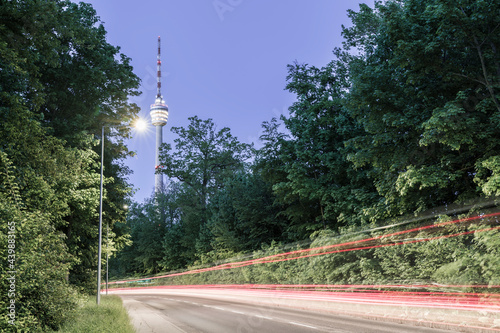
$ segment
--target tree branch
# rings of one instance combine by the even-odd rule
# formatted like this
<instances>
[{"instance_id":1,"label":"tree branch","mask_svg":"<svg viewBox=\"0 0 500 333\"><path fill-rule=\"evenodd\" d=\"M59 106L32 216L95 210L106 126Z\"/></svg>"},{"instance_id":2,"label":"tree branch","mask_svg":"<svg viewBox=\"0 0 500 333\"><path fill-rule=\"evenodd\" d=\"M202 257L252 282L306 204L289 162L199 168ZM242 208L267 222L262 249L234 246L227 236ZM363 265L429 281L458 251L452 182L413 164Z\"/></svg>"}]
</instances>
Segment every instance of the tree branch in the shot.
<instances>
[{"instance_id":1,"label":"tree branch","mask_svg":"<svg viewBox=\"0 0 500 333\"><path fill-rule=\"evenodd\" d=\"M476 36L474 36L474 41L481 63L482 70L483 72L483 76L488 90L498 111L500 112L500 105L497 99L493 90L493 88L488 79L488 75L484 58L481 48L481 46L478 41Z\"/></svg>"}]
</instances>

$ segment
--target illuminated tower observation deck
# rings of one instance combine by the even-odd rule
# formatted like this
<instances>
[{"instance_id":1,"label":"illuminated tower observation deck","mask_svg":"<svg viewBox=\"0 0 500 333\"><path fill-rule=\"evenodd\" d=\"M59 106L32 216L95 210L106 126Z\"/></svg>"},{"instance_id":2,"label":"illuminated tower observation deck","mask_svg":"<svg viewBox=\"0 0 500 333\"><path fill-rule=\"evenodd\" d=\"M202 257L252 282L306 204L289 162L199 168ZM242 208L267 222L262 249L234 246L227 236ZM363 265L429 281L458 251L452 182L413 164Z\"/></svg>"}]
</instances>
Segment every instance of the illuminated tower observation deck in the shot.
<instances>
[{"instance_id":1,"label":"illuminated tower observation deck","mask_svg":"<svg viewBox=\"0 0 500 333\"><path fill-rule=\"evenodd\" d=\"M156 136L155 167L155 171L161 167L159 161L159 150L162 143L162 132L163 126L167 125L168 117L168 107L162 97L161 92L161 71L160 48L160 35L158 39L157 72L157 93L155 103L150 106L150 114L152 123L156 128ZM163 174L155 174L155 193L161 192L163 188Z\"/></svg>"}]
</instances>

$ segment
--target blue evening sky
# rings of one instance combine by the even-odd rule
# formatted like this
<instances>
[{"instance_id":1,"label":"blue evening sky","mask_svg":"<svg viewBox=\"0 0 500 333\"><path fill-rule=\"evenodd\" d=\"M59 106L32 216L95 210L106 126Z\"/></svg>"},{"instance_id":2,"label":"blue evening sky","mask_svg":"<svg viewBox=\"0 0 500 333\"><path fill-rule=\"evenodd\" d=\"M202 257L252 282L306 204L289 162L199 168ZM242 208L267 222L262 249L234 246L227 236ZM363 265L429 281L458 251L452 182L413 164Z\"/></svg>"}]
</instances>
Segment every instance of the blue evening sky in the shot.
<instances>
[{"instance_id":1,"label":"blue evening sky","mask_svg":"<svg viewBox=\"0 0 500 333\"><path fill-rule=\"evenodd\" d=\"M169 129L174 126L187 126L189 117L196 115L202 119L212 118L219 128L229 127L232 133L241 141L259 146L258 140L263 122L287 113L296 97L283 89L286 85L287 65L295 61L321 67L333 59L332 49L341 46L341 25L350 25L347 9L358 10L361 1L373 7L373 0L193 0L83 0L93 5L107 30L107 39L110 44L121 47L121 52L131 58L134 71L142 80L142 95L132 100L141 107L141 116L149 120L149 106L154 102L156 91L156 71L157 37L162 36L162 94L169 107L169 121L163 129L163 142L173 143L174 135ZM134 200L140 202L152 195L154 187L155 141L154 127L150 126L147 133L136 133L128 143L129 148L137 152L136 157L127 159L125 163L133 172L129 179L136 189Z\"/></svg>"}]
</instances>

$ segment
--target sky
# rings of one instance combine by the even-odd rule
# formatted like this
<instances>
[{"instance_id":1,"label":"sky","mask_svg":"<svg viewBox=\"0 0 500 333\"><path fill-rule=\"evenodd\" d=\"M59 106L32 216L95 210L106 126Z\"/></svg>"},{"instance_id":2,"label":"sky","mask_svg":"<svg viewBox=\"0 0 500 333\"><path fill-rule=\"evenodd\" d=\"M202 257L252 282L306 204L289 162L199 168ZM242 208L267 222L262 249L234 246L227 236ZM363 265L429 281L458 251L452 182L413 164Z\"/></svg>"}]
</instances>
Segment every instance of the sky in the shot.
<instances>
[{"instance_id":1,"label":"sky","mask_svg":"<svg viewBox=\"0 0 500 333\"><path fill-rule=\"evenodd\" d=\"M171 131L171 127L186 127L189 123L188 117L197 116L202 119L211 118L220 130L227 126L240 142L253 143L258 147L263 122L287 113L296 96L286 91L287 65L296 61L318 67L326 66L333 58L333 49L342 45L341 25L350 26L351 22L347 15L348 8L358 11L360 2L373 6L374 0L182 0L83 0L93 5L107 32L107 42L120 48L121 52L131 58L135 73L141 80L141 96L130 99L141 108L140 117L150 121L149 112L150 105L154 103L156 92L156 73L157 39L161 35L162 87L161 92L169 108L169 120L163 131L163 142L172 143L176 136ZM142 202L153 194L154 188L155 146L155 129L151 124L145 133L133 132L133 138L127 142L129 149L136 152L136 156L124 161L133 173L128 177L135 190L133 201Z\"/></svg>"}]
</instances>

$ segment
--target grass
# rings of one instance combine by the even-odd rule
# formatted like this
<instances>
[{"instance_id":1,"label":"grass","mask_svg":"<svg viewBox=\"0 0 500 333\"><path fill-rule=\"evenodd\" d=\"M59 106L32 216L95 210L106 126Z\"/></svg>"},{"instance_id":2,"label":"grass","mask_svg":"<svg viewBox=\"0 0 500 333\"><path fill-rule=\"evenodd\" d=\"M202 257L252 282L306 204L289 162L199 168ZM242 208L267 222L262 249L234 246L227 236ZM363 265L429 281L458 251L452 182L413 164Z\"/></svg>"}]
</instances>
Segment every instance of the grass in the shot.
<instances>
[{"instance_id":1,"label":"grass","mask_svg":"<svg viewBox=\"0 0 500 333\"><path fill-rule=\"evenodd\" d=\"M99 306L97 306L95 298L91 298L87 299L82 307L76 311L75 315L73 320L69 320L57 333L80 333L84 332L93 333L113 333L117 332L122 333L136 333L131 323L126 310L123 305L120 297L113 295L107 296L103 295Z\"/></svg>"}]
</instances>

